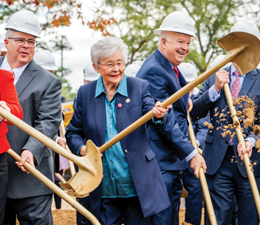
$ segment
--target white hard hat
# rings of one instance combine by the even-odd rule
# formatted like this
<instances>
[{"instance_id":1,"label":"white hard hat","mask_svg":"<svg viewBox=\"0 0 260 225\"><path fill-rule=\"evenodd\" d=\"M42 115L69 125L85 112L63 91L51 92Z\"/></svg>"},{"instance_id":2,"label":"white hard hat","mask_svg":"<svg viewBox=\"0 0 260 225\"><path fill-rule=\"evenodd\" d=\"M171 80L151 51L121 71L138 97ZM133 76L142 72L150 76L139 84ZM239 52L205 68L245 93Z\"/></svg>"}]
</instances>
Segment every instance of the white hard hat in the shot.
<instances>
[{"instance_id":1,"label":"white hard hat","mask_svg":"<svg viewBox=\"0 0 260 225\"><path fill-rule=\"evenodd\" d=\"M28 10L20 10L12 15L9 19L5 28L6 30L9 29L24 33L29 34L36 37L40 37L40 31L41 31L39 19L37 17L34 13Z\"/></svg>"},{"instance_id":2,"label":"white hard hat","mask_svg":"<svg viewBox=\"0 0 260 225\"><path fill-rule=\"evenodd\" d=\"M250 21L244 20L242 20L234 24L230 31L230 33L235 32L243 32L251 34L257 37L258 38L260 38L259 31L258 27L252 22Z\"/></svg>"},{"instance_id":3,"label":"white hard hat","mask_svg":"<svg viewBox=\"0 0 260 225\"><path fill-rule=\"evenodd\" d=\"M163 21L159 29L154 30L154 33L159 34L160 34L161 31L171 31L184 34L191 36L193 40L197 39L197 36L195 35L193 22L191 18L189 17L188 13L180 11L175 11L166 16Z\"/></svg>"},{"instance_id":4,"label":"white hard hat","mask_svg":"<svg viewBox=\"0 0 260 225\"><path fill-rule=\"evenodd\" d=\"M7 48L6 50L4 40L0 39L0 44L1 52L7 52Z\"/></svg>"},{"instance_id":5,"label":"white hard hat","mask_svg":"<svg viewBox=\"0 0 260 225\"><path fill-rule=\"evenodd\" d=\"M40 50L35 53L34 58L35 62L41 66L45 69L47 70L51 70L53 71L58 70L58 68L55 63L55 59L51 52L50 52L46 50Z\"/></svg>"},{"instance_id":6,"label":"white hard hat","mask_svg":"<svg viewBox=\"0 0 260 225\"><path fill-rule=\"evenodd\" d=\"M212 63L212 67L213 66L217 64L225 58L225 55L218 55L214 60ZM228 63L221 68L222 69L228 67L233 63L230 62Z\"/></svg>"},{"instance_id":7,"label":"white hard hat","mask_svg":"<svg viewBox=\"0 0 260 225\"><path fill-rule=\"evenodd\" d=\"M125 69L125 75L128 76L135 77L137 73L141 66L137 64L129 64Z\"/></svg>"},{"instance_id":8,"label":"white hard hat","mask_svg":"<svg viewBox=\"0 0 260 225\"><path fill-rule=\"evenodd\" d=\"M85 69L83 69L84 80L89 81L97 80L99 78L100 74L95 71L91 62L90 62Z\"/></svg>"},{"instance_id":9,"label":"white hard hat","mask_svg":"<svg viewBox=\"0 0 260 225\"><path fill-rule=\"evenodd\" d=\"M192 81L197 77L197 73L196 69L192 64L188 63L186 63L182 62L178 67L178 69L179 69L181 73L184 77L187 82L191 82Z\"/></svg>"}]
</instances>

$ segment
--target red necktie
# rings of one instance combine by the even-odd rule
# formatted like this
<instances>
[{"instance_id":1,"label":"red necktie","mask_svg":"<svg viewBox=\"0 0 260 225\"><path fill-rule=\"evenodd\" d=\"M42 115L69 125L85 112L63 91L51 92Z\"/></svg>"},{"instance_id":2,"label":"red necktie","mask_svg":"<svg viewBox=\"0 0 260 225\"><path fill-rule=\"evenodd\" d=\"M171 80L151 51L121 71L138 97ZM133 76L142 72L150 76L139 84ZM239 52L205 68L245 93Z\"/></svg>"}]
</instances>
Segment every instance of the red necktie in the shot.
<instances>
[{"instance_id":1,"label":"red necktie","mask_svg":"<svg viewBox=\"0 0 260 225\"><path fill-rule=\"evenodd\" d=\"M235 98L239 95L240 87L240 82L239 77L240 75L238 71L234 71L233 73L234 73L236 77L232 85L231 90L231 94L233 98Z\"/></svg>"},{"instance_id":2,"label":"red necktie","mask_svg":"<svg viewBox=\"0 0 260 225\"><path fill-rule=\"evenodd\" d=\"M178 82L179 80L179 76L178 71L176 67L173 68L173 69L175 73L177 78L178 78Z\"/></svg>"}]
</instances>

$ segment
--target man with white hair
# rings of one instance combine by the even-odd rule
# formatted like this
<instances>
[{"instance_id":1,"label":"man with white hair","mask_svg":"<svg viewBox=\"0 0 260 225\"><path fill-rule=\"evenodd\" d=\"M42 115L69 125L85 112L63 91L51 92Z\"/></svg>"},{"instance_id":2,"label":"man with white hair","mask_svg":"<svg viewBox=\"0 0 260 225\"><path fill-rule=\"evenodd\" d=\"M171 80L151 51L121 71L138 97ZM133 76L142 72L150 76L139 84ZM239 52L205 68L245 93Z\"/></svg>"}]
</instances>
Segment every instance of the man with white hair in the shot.
<instances>
[{"instance_id":1,"label":"man with white hair","mask_svg":"<svg viewBox=\"0 0 260 225\"><path fill-rule=\"evenodd\" d=\"M171 203L170 207L154 216L153 220L153 224L159 225L166 224L170 224L179 225L179 207L182 190L182 171L188 168L189 163L195 174L198 178L198 173L200 166L206 171L206 166L203 157L199 155L197 151L191 144L188 139L188 124L187 120L188 104L189 103L189 110L193 107L188 93L173 104L172 103L171 118L174 128L163 136L152 126L148 126L148 136L151 146L154 151L161 170ZM167 98L176 92L187 83L177 67L185 58L189 51L191 39L197 39L191 19L187 13L179 11L171 13L164 19L160 28L153 32L160 35L159 40L158 49L147 58L138 72L137 77L148 80L150 85L149 91L156 101L162 102Z\"/></svg>"}]
</instances>

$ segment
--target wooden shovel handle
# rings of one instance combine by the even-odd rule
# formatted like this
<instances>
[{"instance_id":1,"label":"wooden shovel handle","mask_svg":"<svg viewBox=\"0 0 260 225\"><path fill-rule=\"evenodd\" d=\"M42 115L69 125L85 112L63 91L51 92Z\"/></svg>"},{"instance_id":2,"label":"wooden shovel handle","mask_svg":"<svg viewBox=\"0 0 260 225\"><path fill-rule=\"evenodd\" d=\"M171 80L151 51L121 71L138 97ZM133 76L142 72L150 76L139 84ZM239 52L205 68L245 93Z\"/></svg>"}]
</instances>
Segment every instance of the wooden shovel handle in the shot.
<instances>
[{"instance_id":1,"label":"wooden shovel handle","mask_svg":"<svg viewBox=\"0 0 260 225\"><path fill-rule=\"evenodd\" d=\"M259 193L254 175L253 171L253 167L251 163L250 162L249 157L247 153L246 153L244 154L243 155L243 159L246 169L248 177L253 194L259 217L260 217L260 198ZM235 120L237 125L238 124L239 125L235 128L239 143L241 143L244 149L245 147L245 143L239 120L237 116L236 115L236 110L234 106L233 107L233 102L231 93L228 82L224 84L224 89L227 100L232 118L234 123Z\"/></svg>"},{"instance_id":2,"label":"wooden shovel handle","mask_svg":"<svg viewBox=\"0 0 260 225\"><path fill-rule=\"evenodd\" d=\"M231 61L240 53L244 51L247 47L248 46L241 46L225 56L225 58L217 64L215 65L211 68L203 73L191 82L186 85L167 99L161 103L161 107L163 108L167 108L167 106L172 104L180 98L186 94L198 85L203 82L212 75L229 62L233 62ZM146 114L133 123L118 134L114 137L108 141L99 148L100 153L103 153L112 146L132 132L147 122L154 117L154 114L152 110Z\"/></svg>"},{"instance_id":3,"label":"wooden shovel handle","mask_svg":"<svg viewBox=\"0 0 260 225\"><path fill-rule=\"evenodd\" d=\"M212 202L209 191L204 172L202 166L199 170L199 177L201 184L206 204L207 210L211 224L212 225L217 225L217 222ZM202 154L201 150L198 148L192 124L189 113L188 112L187 116L189 124L189 130L190 140L195 149L197 149L200 154Z\"/></svg>"},{"instance_id":4,"label":"wooden shovel handle","mask_svg":"<svg viewBox=\"0 0 260 225\"><path fill-rule=\"evenodd\" d=\"M63 191L56 185L41 173L36 169L32 167L29 163L25 162L23 165L26 170L27 170L38 179L54 192L59 196L62 198L74 208L88 219L95 225L100 225L99 221L98 221L94 215L93 215L87 210L79 203L70 196ZM21 157L15 152L11 149L10 148L7 152L14 160L19 161L20 161Z\"/></svg>"}]
</instances>

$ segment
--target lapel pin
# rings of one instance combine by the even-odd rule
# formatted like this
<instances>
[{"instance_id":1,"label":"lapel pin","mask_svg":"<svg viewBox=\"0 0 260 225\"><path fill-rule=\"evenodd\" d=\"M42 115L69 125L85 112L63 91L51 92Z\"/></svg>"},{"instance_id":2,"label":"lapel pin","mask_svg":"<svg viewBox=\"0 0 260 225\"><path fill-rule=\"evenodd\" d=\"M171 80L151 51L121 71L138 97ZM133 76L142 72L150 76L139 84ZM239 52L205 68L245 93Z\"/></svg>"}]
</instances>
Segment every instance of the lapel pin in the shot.
<instances>
[{"instance_id":1,"label":"lapel pin","mask_svg":"<svg viewBox=\"0 0 260 225\"><path fill-rule=\"evenodd\" d=\"M129 103L130 101L130 99L128 97L126 100L126 103Z\"/></svg>"},{"instance_id":2,"label":"lapel pin","mask_svg":"<svg viewBox=\"0 0 260 225\"><path fill-rule=\"evenodd\" d=\"M122 104L120 103L118 103L118 108L121 108L122 106Z\"/></svg>"}]
</instances>

